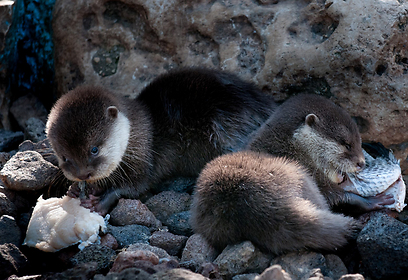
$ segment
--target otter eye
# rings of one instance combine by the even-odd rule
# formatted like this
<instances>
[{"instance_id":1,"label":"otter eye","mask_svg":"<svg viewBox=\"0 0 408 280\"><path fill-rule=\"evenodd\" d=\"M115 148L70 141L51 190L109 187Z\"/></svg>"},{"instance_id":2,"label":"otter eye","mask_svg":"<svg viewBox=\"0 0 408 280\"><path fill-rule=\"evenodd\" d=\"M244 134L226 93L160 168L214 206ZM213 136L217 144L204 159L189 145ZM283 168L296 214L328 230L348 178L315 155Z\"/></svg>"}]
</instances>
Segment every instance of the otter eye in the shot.
<instances>
[{"instance_id":1,"label":"otter eye","mask_svg":"<svg viewBox=\"0 0 408 280\"><path fill-rule=\"evenodd\" d=\"M351 150L351 146L348 144L343 145L347 148L346 149L350 151Z\"/></svg>"},{"instance_id":2,"label":"otter eye","mask_svg":"<svg viewBox=\"0 0 408 280\"><path fill-rule=\"evenodd\" d=\"M90 153L91 151L91 154L95 156L96 155L97 155L99 151L98 147L92 147Z\"/></svg>"},{"instance_id":3,"label":"otter eye","mask_svg":"<svg viewBox=\"0 0 408 280\"><path fill-rule=\"evenodd\" d=\"M67 162L68 161L66 157L64 156L62 156L62 160L65 162Z\"/></svg>"}]
</instances>

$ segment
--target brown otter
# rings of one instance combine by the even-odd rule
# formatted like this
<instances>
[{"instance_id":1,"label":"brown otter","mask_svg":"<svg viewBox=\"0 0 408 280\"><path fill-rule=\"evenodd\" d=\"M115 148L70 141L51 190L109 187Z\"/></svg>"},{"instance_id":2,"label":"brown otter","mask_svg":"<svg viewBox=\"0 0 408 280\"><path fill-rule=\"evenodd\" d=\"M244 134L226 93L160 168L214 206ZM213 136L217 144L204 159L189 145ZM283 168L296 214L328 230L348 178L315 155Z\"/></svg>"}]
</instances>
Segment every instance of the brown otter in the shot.
<instances>
[{"instance_id":1,"label":"brown otter","mask_svg":"<svg viewBox=\"0 0 408 280\"><path fill-rule=\"evenodd\" d=\"M302 94L290 98L277 108L267 121L255 132L247 148L259 152L265 152L273 155L287 157L297 161L307 168L316 181L322 193L327 199L331 206L344 203L354 205L364 211L368 211L383 208L383 206L394 202L390 196L382 195L366 198L345 191L341 188L341 184L344 180L345 172L355 172L363 168L365 163L362 148L361 137L356 124L346 111L322 96Z\"/></svg>"},{"instance_id":2,"label":"brown otter","mask_svg":"<svg viewBox=\"0 0 408 280\"><path fill-rule=\"evenodd\" d=\"M243 81L231 74L213 70L193 68L172 71L160 76L144 89L136 99L131 100L120 97L102 88L88 87L80 87L62 96L56 103L50 113L47 125L47 135L59 161L60 166L67 178L73 181L87 181L90 185L91 193L90 200L84 200L84 205L104 214L119 196L136 197L161 180L177 176L197 176L205 163L222 154L242 149L246 146L249 134L255 130L268 118L275 106L272 98L264 94L251 84ZM104 192L102 186L113 186L108 191ZM77 187L70 194L78 195Z\"/></svg>"},{"instance_id":3,"label":"brown otter","mask_svg":"<svg viewBox=\"0 0 408 280\"><path fill-rule=\"evenodd\" d=\"M194 230L201 235L216 249L221 250L227 245L249 240L265 251L279 253L307 248L322 250L332 250L347 243L347 239L354 234L359 225L353 218L330 212L328 204L307 170L294 161L266 154L249 151L242 151L221 156L208 163L201 173L197 181L191 212L191 223Z\"/></svg>"}]
</instances>

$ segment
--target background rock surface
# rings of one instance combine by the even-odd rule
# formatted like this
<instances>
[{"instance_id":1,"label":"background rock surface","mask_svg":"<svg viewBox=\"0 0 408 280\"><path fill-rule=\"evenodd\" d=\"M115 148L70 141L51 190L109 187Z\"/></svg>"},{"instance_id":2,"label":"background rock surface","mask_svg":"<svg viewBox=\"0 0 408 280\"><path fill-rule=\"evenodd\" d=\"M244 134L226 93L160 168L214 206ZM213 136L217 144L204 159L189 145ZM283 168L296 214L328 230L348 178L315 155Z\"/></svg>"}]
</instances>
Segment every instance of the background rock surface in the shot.
<instances>
[{"instance_id":1,"label":"background rock surface","mask_svg":"<svg viewBox=\"0 0 408 280\"><path fill-rule=\"evenodd\" d=\"M380 141L386 146L395 150L399 159L406 160L408 153L408 126L405 121L408 115L407 77L408 69L408 51L407 44L408 4L403 1L359 0L305 0L265 1L237 0L194 1L176 0L113 0L67 1L57 0L54 9L53 22L55 49L56 80L59 95L80 84L98 84L120 93L134 97L156 76L172 68L183 66L204 66L224 69L239 74L242 78L253 81L266 92L272 94L279 101L286 99L289 95L304 91L315 92L329 97L347 110L358 121L364 141Z\"/></svg>"}]
</instances>

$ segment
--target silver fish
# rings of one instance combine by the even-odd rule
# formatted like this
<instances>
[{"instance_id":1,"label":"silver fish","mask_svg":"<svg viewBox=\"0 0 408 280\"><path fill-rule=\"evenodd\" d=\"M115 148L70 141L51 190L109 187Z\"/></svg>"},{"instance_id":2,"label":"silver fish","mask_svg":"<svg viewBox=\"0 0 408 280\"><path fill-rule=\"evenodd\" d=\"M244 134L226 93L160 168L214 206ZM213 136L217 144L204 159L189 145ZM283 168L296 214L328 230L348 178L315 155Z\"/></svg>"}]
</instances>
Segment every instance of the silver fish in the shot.
<instances>
[{"instance_id":1,"label":"silver fish","mask_svg":"<svg viewBox=\"0 0 408 280\"><path fill-rule=\"evenodd\" d=\"M380 193L392 194L395 200L394 204L384 206L387 208L394 209L400 213L406 205L404 202L406 193L406 187L402 177L399 162L394 156L391 151L386 149L381 144L377 143L378 144L365 144L377 155L375 158L365 150L363 150L366 162L366 166L359 173L347 173L347 181L341 184L344 190L358 194L364 197L374 196Z\"/></svg>"}]
</instances>

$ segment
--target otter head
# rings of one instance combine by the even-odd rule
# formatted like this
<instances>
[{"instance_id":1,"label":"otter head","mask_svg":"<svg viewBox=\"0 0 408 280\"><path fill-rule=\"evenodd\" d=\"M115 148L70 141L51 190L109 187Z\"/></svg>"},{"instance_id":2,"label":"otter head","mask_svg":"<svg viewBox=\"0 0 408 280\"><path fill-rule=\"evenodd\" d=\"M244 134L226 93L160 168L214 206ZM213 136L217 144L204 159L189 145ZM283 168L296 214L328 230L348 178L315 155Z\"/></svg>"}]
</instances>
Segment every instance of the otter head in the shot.
<instances>
[{"instance_id":1,"label":"otter head","mask_svg":"<svg viewBox=\"0 0 408 280\"><path fill-rule=\"evenodd\" d=\"M296 146L305 153L312 162L313 169L318 169L330 181L337 184L341 183L345 178L345 173L352 173L357 172L363 168L365 164L364 155L362 151L362 146L361 137L356 124L344 110L326 99L321 99L317 109L307 113L303 118L302 123L294 133L294 141Z\"/></svg>"},{"instance_id":2,"label":"otter head","mask_svg":"<svg viewBox=\"0 0 408 280\"><path fill-rule=\"evenodd\" d=\"M46 127L46 132L52 147L59 162L59 166L68 179L74 181L82 181L93 182L108 177L119 165L126 150L128 144L130 132L130 123L126 116L118 108L118 102L114 96L99 88L89 87L80 87L64 95L56 102L49 115Z\"/></svg>"}]
</instances>

